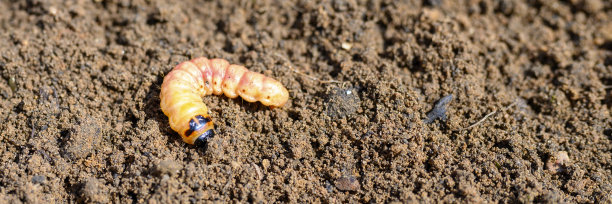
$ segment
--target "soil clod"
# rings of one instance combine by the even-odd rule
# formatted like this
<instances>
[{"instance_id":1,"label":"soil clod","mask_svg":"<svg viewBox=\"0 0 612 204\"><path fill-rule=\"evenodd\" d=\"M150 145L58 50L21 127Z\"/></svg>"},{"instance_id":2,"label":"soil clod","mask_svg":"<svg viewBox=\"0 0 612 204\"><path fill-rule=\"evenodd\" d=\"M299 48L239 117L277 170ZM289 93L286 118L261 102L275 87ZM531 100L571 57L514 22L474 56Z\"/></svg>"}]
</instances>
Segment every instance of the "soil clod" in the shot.
<instances>
[{"instance_id":1,"label":"soil clod","mask_svg":"<svg viewBox=\"0 0 612 204\"><path fill-rule=\"evenodd\" d=\"M549 158L546 164L547 169L554 173L559 173L564 172L566 168L565 169L566 165L570 162L570 159L566 151L559 151Z\"/></svg>"},{"instance_id":2,"label":"soil clod","mask_svg":"<svg viewBox=\"0 0 612 204\"><path fill-rule=\"evenodd\" d=\"M109 201L108 193L107 188L104 184L97 179L95 178L89 178L84 182L83 186L80 191L80 200L81 202L92 203L108 203Z\"/></svg>"},{"instance_id":3,"label":"soil clod","mask_svg":"<svg viewBox=\"0 0 612 204\"><path fill-rule=\"evenodd\" d=\"M358 180L355 177L351 176L345 176L347 177L342 177L336 180L335 183L336 188L342 191L357 191L360 189L360 185Z\"/></svg>"},{"instance_id":4,"label":"soil clod","mask_svg":"<svg viewBox=\"0 0 612 204\"><path fill-rule=\"evenodd\" d=\"M168 160L166 160L161 161L157 166L156 164L155 172L156 174L161 176L164 175L174 175L178 173L182 168L182 165L173 160L166 159Z\"/></svg>"}]
</instances>

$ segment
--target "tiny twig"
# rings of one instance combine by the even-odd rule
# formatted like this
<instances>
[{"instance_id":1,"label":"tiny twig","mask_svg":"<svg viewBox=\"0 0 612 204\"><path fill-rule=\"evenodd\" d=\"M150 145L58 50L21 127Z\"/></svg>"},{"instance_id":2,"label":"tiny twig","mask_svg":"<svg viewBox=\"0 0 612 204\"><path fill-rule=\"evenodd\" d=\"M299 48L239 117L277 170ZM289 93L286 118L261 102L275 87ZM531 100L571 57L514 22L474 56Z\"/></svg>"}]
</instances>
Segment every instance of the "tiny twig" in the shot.
<instances>
[{"instance_id":1,"label":"tiny twig","mask_svg":"<svg viewBox=\"0 0 612 204\"><path fill-rule=\"evenodd\" d=\"M494 110L486 115L481 119L475 123L465 128L461 129L462 130L470 129L480 124L486 120L487 118L496 113L497 113L497 110ZM501 110L503 112L515 105L516 105L517 101L516 99L514 102L505 107Z\"/></svg>"}]
</instances>

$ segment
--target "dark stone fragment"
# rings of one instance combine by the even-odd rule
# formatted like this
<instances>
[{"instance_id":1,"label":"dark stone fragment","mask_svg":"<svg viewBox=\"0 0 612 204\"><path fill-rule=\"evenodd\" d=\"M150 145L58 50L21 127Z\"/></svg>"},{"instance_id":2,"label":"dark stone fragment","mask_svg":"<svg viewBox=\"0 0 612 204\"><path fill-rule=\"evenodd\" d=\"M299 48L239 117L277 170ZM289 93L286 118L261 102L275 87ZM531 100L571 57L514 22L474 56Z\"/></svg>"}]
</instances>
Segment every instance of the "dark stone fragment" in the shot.
<instances>
[{"instance_id":1,"label":"dark stone fragment","mask_svg":"<svg viewBox=\"0 0 612 204\"><path fill-rule=\"evenodd\" d=\"M446 112L446 108L451 101L453 97L452 93L442 98L435 104L433 109L428 113L427 114L427 118L423 121L428 124L431 123L437 119L446 120L447 118Z\"/></svg>"}]
</instances>

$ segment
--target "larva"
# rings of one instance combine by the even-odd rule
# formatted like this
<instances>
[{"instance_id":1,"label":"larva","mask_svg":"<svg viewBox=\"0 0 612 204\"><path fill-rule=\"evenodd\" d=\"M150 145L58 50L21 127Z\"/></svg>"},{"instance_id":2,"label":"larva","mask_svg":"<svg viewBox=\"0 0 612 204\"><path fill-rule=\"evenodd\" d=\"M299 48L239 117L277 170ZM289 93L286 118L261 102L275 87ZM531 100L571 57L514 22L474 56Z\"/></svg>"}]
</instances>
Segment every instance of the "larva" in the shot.
<instances>
[{"instance_id":1,"label":"larva","mask_svg":"<svg viewBox=\"0 0 612 204\"><path fill-rule=\"evenodd\" d=\"M161 109L169 119L170 128L180 134L184 142L195 145L206 149L208 139L214 137L213 122L208 113L208 109L200 97L213 94L218 95L223 94L231 99L240 96L248 102L259 101L263 104L274 108L282 106L287 102L289 95L287 90L280 82L256 72L252 72L243 66L230 64L226 59L209 59L202 57L181 63L165 76L161 87L160 100Z\"/></svg>"}]
</instances>

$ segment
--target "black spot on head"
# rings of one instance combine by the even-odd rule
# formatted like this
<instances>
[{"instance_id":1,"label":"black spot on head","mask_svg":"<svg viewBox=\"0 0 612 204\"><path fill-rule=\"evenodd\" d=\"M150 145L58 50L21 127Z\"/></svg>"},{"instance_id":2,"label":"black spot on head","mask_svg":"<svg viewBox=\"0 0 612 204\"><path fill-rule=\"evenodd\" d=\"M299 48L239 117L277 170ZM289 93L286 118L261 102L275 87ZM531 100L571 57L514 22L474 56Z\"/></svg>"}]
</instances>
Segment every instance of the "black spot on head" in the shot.
<instances>
[{"instance_id":1,"label":"black spot on head","mask_svg":"<svg viewBox=\"0 0 612 204\"><path fill-rule=\"evenodd\" d=\"M193 133L193 130L189 129L190 130L185 131L185 133L184 133L186 137L187 137Z\"/></svg>"},{"instance_id":2,"label":"black spot on head","mask_svg":"<svg viewBox=\"0 0 612 204\"><path fill-rule=\"evenodd\" d=\"M189 121L189 125L190 129L194 130L198 130L197 129L193 129L198 125L194 119L192 119Z\"/></svg>"},{"instance_id":3,"label":"black spot on head","mask_svg":"<svg viewBox=\"0 0 612 204\"><path fill-rule=\"evenodd\" d=\"M202 134L195 140L194 145L196 145L196 147L200 148L205 151L206 151L208 142L209 139L214 137L215 134L214 133L213 129L210 129Z\"/></svg>"},{"instance_id":4,"label":"black spot on head","mask_svg":"<svg viewBox=\"0 0 612 204\"><path fill-rule=\"evenodd\" d=\"M209 116L207 117L201 116L203 115L198 115L194 117L199 120L197 121L201 124L205 124L211 121L210 117Z\"/></svg>"}]
</instances>

